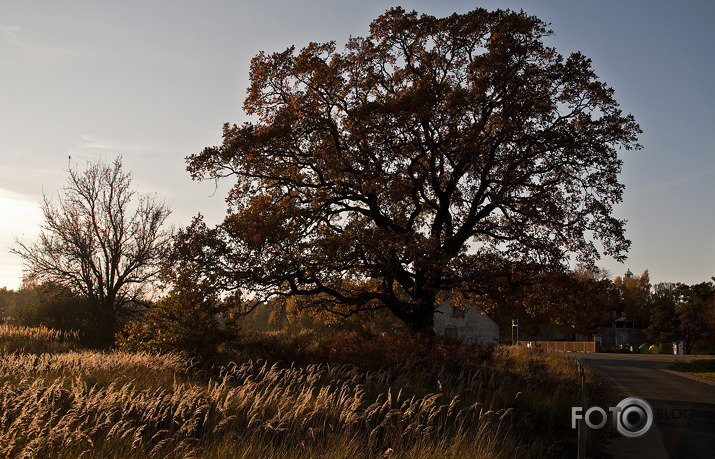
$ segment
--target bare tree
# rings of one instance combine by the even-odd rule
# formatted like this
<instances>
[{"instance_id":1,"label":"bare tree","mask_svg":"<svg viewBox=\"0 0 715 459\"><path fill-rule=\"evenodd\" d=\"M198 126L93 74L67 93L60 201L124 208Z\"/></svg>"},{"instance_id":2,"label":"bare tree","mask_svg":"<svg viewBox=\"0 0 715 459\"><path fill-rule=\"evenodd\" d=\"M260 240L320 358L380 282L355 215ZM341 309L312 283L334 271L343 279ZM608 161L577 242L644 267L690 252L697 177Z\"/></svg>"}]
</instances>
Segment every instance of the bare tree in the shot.
<instances>
[{"instance_id":1,"label":"bare tree","mask_svg":"<svg viewBox=\"0 0 715 459\"><path fill-rule=\"evenodd\" d=\"M126 313L141 299L146 288L157 277L160 262L164 258L170 242L170 233L161 228L171 211L166 204L149 195L140 195L132 186L132 174L123 171L121 157L109 164L100 160L89 164L84 172L70 166L67 184L59 193L56 201L44 195L41 205L44 221L39 239L31 245L16 240L17 247L11 250L23 258L27 276L42 281L56 282L84 295L91 301L101 333L110 345L113 341L118 316Z\"/></svg>"}]
</instances>

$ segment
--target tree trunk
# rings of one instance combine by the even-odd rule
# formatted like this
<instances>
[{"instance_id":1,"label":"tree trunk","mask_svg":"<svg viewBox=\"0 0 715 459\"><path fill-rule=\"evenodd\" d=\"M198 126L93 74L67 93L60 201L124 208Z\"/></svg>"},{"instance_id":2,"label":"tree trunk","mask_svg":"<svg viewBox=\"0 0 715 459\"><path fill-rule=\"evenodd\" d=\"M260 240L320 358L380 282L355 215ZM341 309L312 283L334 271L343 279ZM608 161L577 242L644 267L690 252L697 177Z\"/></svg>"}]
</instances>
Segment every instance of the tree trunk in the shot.
<instances>
[{"instance_id":1,"label":"tree trunk","mask_svg":"<svg viewBox=\"0 0 715 459\"><path fill-rule=\"evenodd\" d=\"M109 348L113 347L116 330L116 319L114 309L114 300L112 299L99 304L97 308L97 325L100 331L100 341L98 344L105 348Z\"/></svg>"},{"instance_id":2,"label":"tree trunk","mask_svg":"<svg viewBox=\"0 0 715 459\"><path fill-rule=\"evenodd\" d=\"M412 332L421 334L430 337L434 337L434 321L435 299L427 299L419 300L410 304L402 304L390 309L396 317L403 321Z\"/></svg>"},{"instance_id":3,"label":"tree trunk","mask_svg":"<svg viewBox=\"0 0 715 459\"><path fill-rule=\"evenodd\" d=\"M434 327L434 306L427 308L421 308L413 312L411 322L407 324L413 332L422 334L428 336L435 336Z\"/></svg>"}]
</instances>

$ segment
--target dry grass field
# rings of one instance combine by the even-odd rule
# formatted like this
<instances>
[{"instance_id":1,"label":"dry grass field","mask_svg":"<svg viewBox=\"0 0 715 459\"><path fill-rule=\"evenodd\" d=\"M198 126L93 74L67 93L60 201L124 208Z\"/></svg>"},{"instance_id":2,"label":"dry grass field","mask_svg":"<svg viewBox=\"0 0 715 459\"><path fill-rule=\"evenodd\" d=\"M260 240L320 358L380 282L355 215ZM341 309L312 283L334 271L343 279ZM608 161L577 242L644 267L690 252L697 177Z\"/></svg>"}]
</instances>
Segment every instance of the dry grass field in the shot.
<instances>
[{"instance_id":1,"label":"dry grass field","mask_svg":"<svg viewBox=\"0 0 715 459\"><path fill-rule=\"evenodd\" d=\"M185 457L229 458L242 457L323 457L348 458L379 457L488 458L555 457L575 451L575 432L571 431L567 417L579 394L574 363L550 354L507 346L488 351L437 345L429 356L415 343L421 356L395 337L393 350L382 342L388 364L380 368L336 361L340 350L333 346L333 361L314 363L248 359L209 370L196 368L190 359L176 355L72 350L72 336L54 336L40 352L28 351L20 340L13 341L20 331L7 327L0 329L0 443L0 457L116 458ZM341 338L336 346L360 345L364 338ZM23 330L27 333L52 333L47 330Z\"/></svg>"}]
</instances>

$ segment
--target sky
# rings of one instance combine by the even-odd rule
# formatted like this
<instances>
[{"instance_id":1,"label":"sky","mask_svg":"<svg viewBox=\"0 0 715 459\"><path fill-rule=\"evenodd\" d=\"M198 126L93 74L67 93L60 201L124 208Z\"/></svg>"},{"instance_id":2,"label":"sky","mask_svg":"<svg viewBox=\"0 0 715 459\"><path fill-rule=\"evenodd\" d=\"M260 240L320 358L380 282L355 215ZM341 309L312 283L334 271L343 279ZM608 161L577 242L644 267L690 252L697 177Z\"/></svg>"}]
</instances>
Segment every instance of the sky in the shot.
<instances>
[{"instance_id":1,"label":"sky","mask_svg":"<svg viewBox=\"0 0 715 459\"><path fill-rule=\"evenodd\" d=\"M161 1L41 1L3 0L0 4L0 287L19 288L22 275L22 260L9 252L17 239L29 244L38 236L42 221L39 206L43 193L55 197L66 181L68 166L83 168L89 160L122 158L125 169L134 173L134 183L141 193L157 193L174 210L169 222L176 226L186 225L200 211L210 224L220 223L226 210L224 199L231 183L193 182L186 170L185 157L221 143L222 124L226 122L239 124L248 119L241 109L248 85L250 59L260 51L272 52L334 39L340 46L351 36L367 36L370 22L393 5L440 17L477 8L523 10L549 23L555 35L547 42L565 56L577 50L588 56L598 77L612 87L624 113L632 113L643 130L640 151L622 151L624 202L615 208L615 217L627 219L627 237L633 242L625 265L604 256L597 264L616 276L629 269L638 275L648 269L651 282L683 282L689 284L710 281L715 271L715 1L612 0L402 1L361 0Z\"/></svg>"}]
</instances>

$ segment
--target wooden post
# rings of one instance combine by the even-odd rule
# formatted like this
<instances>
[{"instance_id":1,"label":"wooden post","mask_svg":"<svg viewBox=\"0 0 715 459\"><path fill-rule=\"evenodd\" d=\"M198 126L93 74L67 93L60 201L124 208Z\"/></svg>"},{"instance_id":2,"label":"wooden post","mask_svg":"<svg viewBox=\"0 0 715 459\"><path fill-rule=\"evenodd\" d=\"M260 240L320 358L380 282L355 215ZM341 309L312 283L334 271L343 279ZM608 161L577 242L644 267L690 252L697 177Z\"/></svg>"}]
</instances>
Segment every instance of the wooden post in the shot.
<instances>
[{"instance_id":1,"label":"wooden post","mask_svg":"<svg viewBox=\"0 0 715 459\"><path fill-rule=\"evenodd\" d=\"M587 433L586 428L585 417L579 420L578 431L578 450L577 459L586 459L586 439ZM581 361L577 359L581 381L582 405L582 409L584 413L588 410L585 378L584 368Z\"/></svg>"}]
</instances>

